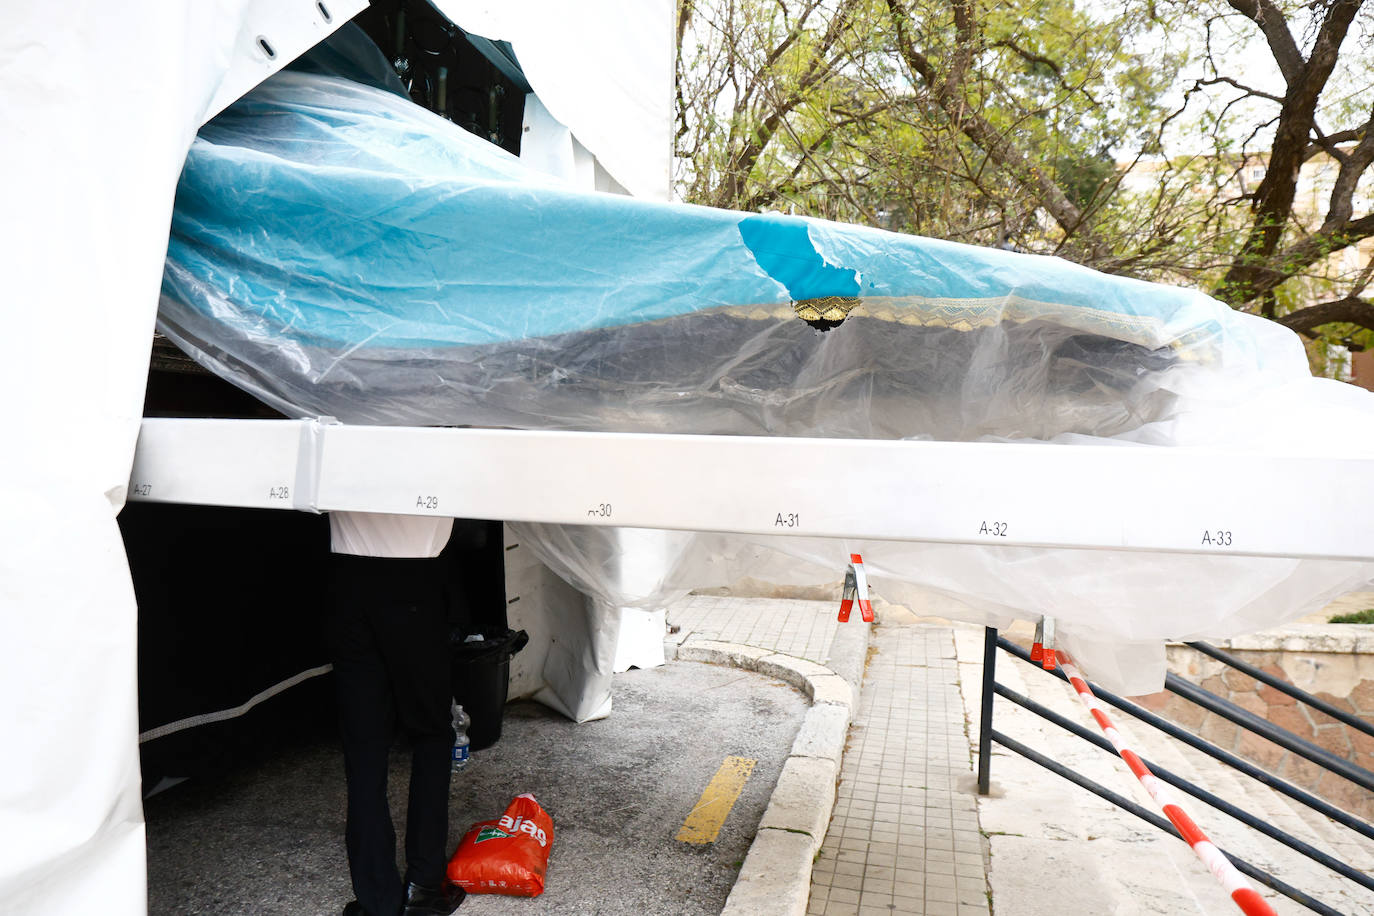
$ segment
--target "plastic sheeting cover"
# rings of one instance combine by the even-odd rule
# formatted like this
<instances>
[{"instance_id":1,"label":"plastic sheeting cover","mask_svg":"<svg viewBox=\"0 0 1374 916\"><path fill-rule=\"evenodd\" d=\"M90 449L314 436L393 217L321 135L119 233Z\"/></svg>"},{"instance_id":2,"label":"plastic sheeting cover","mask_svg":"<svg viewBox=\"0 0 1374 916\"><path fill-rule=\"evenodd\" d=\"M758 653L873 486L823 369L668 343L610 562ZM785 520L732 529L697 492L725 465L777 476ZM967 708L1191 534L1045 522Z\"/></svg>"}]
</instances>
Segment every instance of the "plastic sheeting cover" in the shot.
<instances>
[{"instance_id":1,"label":"plastic sheeting cover","mask_svg":"<svg viewBox=\"0 0 1374 916\"><path fill-rule=\"evenodd\" d=\"M164 281L160 328L201 362L292 416L330 415L356 423L967 440L990 438L1287 448L1278 419L1297 421L1322 405L1369 426L1370 399L1312 381L1295 335L1192 291L1104 275L1057 259L979 248L802 218L741 213L573 191L397 96L330 77L284 72L204 127L181 176ZM1227 632L1277 622L1330 592L1371 578L1363 564L1321 563L891 545L866 554L877 587L922 584L959 598L971 618L1002 620L1014 612L1055 612L1085 647ZM757 548L736 540L673 534L648 575L618 548L614 531L534 528L536 550L580 587L612 606L649 606L714 576ZM778 577L832 579L850 546L775 538L765 549L788 558ZM1147 583L1168 584L1189 612L1160 616ZM1353 443L1320 429L1298 444L1336 454Z\"/></svg>"},{"instance_id":2,"label":"plastic sheeting cover","mask_svg":"<svg viewBox=\"0 0 1374 916\"><path fill-rule=\"evenodd\" d=\"M204 127L189 156L178 194L161 311L164 330L282 411L362 423L475 425L638 431L966 439L987 435L1047 438L1060 433L1112 434L1165 414L1174 377L1193 363L1260 367L1301 358L1286 340L1277 347L1221 305L1193 292L1102 275L1065 262L793 217L763 216L572 191L397 96L328 77L286 72ZM797 318L797 307L818 321L846 318L842 327L823 334Z\"/></svg>"}]
</instances>

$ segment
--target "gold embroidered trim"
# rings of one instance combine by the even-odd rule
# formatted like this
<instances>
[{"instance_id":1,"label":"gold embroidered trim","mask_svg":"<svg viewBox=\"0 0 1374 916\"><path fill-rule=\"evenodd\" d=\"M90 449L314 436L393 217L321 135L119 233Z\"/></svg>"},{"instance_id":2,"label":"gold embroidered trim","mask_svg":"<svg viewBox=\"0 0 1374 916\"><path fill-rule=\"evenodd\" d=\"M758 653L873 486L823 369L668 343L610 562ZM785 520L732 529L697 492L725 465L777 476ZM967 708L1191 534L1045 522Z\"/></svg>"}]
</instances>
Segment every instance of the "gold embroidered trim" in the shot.
<instances>
[{"instance_id":1,"label":"gold embroidered trim","mask_svg":"<svg viewBox=\"0 0 1374 916\"><path fill-rule=\"evenodd\" d=\"M1122 314L1094 308L1007 297L980 299L950 299L907 296L903 297L827 297L797 301L793 306L758 304L722 307L720 313L756 320L777 320L794 314L804 320L840 321L854 314L909 326L971 331L1007 322L1022 323L1040 319L1072 329L1117 339L1151 349L1170 347L1186 359L1208 360L1216 332L1205 327L1193 329L1176 338L1169 333L1163 320L1154 316Z\"/></svg>"},{"instance_id":2,"label":"gold embroidered trim","mask_svg":"<svg viewBox=\"0 0 1374 916\"><path fill-rule=\"evenodd\" d=\"M793 307L796 315L805 321L811 322L818 321L842 322L854 308L860 305L861 300L853 297L830 296L801 300L796 302Z\"/></svg>"}]
</instances>

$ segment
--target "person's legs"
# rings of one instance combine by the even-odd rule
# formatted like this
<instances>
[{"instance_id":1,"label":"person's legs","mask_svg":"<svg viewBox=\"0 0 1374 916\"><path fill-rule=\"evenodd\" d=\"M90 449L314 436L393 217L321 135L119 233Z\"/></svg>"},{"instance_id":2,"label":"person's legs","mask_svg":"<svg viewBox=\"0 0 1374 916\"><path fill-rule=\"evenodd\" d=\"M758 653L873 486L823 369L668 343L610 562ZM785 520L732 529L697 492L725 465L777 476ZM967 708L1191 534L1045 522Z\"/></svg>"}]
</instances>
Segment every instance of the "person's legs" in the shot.
<instances>
[{"instance_id":1,"label":"person's legs","mask_svg":"<svg viewBox=\"0 0 1374 916\"><path fill-rule=\"evenodd\" d=\"M432 595L417 595L407 606L390 608L391 618L382 647L392 678L398 718L413 744L406 833L406 881L435 889L443 885L447 861L449 789L453 735L450 711L452 697L447 620L441 592L436 588Z\"/></svg>"},{"instance_id":2,"label":"person's legs","mask_svg":"<svg viewBox=\"0 0 1374 916\"><path fill-rule=\"evenodd\" d=\"M386 791L389 750L387 745L351 746L345 745L345 765L348 787L348 809L345 837L354 894L369 916L393 916L400 908L404 892L395 857L395 836Z\"/></svg>"},{"instance_id":3,"label":"person's legs","mask_svg":"<svg viewBox=\"0 0 1374 916\"><path fill-rule=\"evenodd\" d=\"M395 858L395 838L386 791L389 753L395 723L392 686L370 617L373 613L366 592L350 587L348 571L336 569L330 637L347 783L347 820L345 838L351 877L357 900L370 916L392 916L399 911L404 893Z\"/></svg>"}]
</instances>

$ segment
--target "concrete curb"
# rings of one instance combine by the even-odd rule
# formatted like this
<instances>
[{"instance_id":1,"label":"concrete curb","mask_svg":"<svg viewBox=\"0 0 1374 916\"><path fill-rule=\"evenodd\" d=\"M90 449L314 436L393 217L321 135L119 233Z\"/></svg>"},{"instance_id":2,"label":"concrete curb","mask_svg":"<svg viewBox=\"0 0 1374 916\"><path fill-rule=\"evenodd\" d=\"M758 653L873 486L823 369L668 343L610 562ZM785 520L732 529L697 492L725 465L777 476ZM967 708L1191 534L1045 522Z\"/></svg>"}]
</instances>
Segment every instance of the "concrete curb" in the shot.
<instances>
[{"instance_id":1,"label":"concrete curb","mask_svg":"<svg viewBox=\"0 0 1374 916\"><path fill-rule=\"evenodd\" d=\"M857 702L870 635L870 624L852 624L838 626L827 661L837 668L755 647L687 636L676 648L676 659L731 666L764 674L788 683L806 695L812 704L802 723L721 916L755 916L760 913L803 916L808 903L812 869L834 809L838 777L848 731Z\"/></svg>"}]
</instances>

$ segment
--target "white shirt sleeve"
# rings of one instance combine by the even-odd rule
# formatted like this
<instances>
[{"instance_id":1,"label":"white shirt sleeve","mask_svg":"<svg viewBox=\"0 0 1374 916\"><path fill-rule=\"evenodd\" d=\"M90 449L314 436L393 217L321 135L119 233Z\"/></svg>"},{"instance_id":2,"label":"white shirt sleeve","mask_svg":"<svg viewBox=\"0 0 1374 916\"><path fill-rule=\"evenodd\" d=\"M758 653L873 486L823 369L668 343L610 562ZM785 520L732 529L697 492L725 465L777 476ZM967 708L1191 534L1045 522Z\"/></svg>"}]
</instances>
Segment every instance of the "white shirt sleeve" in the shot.
<instances>
[{"instance_id":1,"label":"white shirt sleeve","mask_svg":"<svg viewBox=\"0 0 1374 916\"><path fill-rule=\"evenodd\" d=\"M429 558L438 556L446 544L451 534L453 519L448 517L414 516L392 514L336 511L329 513L331 533L331 550L335 553L359 556L397 558Z\"/></svg>"}]
</instances>

